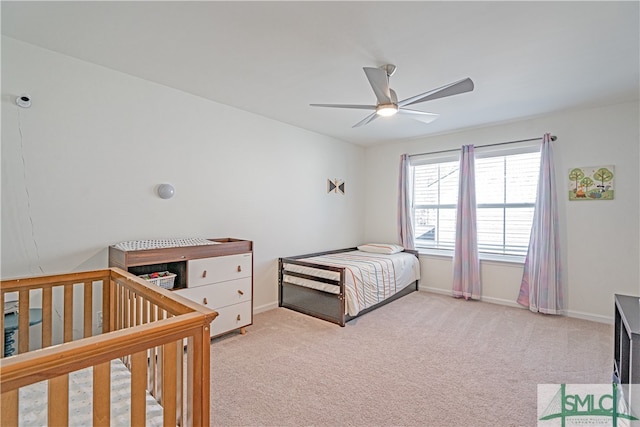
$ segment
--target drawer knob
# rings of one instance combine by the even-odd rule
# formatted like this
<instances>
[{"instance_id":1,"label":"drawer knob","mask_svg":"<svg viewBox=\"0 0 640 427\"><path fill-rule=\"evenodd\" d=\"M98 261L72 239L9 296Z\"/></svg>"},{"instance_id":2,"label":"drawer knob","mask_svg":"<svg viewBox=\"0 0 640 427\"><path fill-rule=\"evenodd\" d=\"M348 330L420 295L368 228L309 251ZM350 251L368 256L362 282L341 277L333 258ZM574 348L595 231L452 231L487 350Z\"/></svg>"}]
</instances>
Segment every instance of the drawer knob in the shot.
<instances>
[{"instance_id":1,"label":"drawer knob","mask_svg":"<svg viewBox=\"0 0 640 427\"><path fill-rule=\"evenodd\" d=\"M205 278L206 278L207 274L207 270L204 270L202 274L202 277Z\"/></svg>"},{"instance_id":2,"label":"drawer knob","mask_svg":"<svg viewBox=\"0 0 640 427\"><path fill-rule=\"evenodd\" d=\"M237 272L241 272L242 270L240 265L238 265L237 268Z\"/></svg>"},{"instance_id":3,"label":"drawer knob","mask_svg":"<svg viewBox=\"0 0 640 427\"><path fill-rule=\"evenodd\" d=\"M203 304L205 305L209 304L208 303L206 296L204 299L203 297Z\"/></svg>"},{"instance_id":4,"label":"drawer knob","mask_svg":"<svg viewBox=\"0 0 640 427\"><path fill-rule=\"evenodd\" d=\"M241 316L239 313L237 316L237 321L240 321L241 320Z\"/></svg>"},{"instance_id":5,"label":"drawer knob","mask_svg":"<svg viewBox=\"0 0 640 427\"><path fill-rule=\"evenodd\" d=\"M238 294L242 296L243 294L244 296L244 292L241 290L236 291L238 292Z\"/></svg>"}]
</instances>

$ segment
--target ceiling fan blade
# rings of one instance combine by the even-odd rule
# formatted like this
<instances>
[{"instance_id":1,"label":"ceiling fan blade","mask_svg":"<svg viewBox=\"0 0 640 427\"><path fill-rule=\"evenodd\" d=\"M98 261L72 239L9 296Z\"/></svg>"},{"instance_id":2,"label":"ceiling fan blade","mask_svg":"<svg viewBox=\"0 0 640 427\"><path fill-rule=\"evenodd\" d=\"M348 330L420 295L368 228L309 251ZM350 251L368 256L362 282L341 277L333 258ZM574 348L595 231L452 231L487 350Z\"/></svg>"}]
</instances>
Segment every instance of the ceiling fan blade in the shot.
<instances>
[{"instance_id":1,"label":"ceiling fan blade","mask_svg":"<svg viewBox=\"0 0 640 427\"><path fill-rule=\"evenodd\" d=\"M406 99L399 102L397 106L401 107L414 104L459 94L471 91L474 89L474 82L469 78L467 78L441 87Z\"/></svg>"},{"instance_id":2,"label":"ceiling fan blade","mask_svg":"<svg viewBox=\"0 0 640 427\"><path fill-rule=\"evenodd\" d=\"M377 100L379 104L387 104L392 103L390 90L388 76L386 71L380 68L364 67L364 71L376 96Z\"/></svg>"},{"instance_id":3,"label":"ceiling fan blade","mask_svg":"<svg viewBox=\"0 0 640 427\"><path fill-rule=\"evenodd\" d=\"M439 117L439 114L426 112L415 110L405 108L401 108L398 110L398 114L399 114L421 121L425 123L430 123Z\"/></svg>"},{"instance_id":4,"label":"ceiling fan blade","mask_svg":"<svg viewBox=\"0 0 640 427\"><path fill-rule=\"evenodd\" d=\"M378 113L377 115L375 112L366 117L362 120L351 127L354 128L359 127L369 123L378 117Z\"/></svg>"},{"instance_id":5,"label":"ceiling fan blade","mask_svg":"<svg viewBox=\"0 0 640 427\"><path fill-rule=\"evenodd\" d=\"M310 104L310 106L317 107L322 107L341 108L360 109L371 110L375 110L377 106L371 105L363 105L341 104Z\"/></svg>"}]
</instances>

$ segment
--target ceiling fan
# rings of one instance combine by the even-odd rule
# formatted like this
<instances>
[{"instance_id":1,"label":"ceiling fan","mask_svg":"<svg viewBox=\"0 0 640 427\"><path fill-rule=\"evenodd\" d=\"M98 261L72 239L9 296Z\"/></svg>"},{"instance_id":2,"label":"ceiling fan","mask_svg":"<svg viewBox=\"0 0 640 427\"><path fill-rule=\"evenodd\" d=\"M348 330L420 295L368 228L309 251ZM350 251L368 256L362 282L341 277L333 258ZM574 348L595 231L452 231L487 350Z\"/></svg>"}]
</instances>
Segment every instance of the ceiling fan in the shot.
<instances>
[{"instance_id":1,"label":"ceiling fan","mask_svg":"<svg viewBox=\"0 0 640 427\"><path fill-rule=\"evenodd\" d=\"M406 108L407 106L423 102L455 95L474 90L474 84L470 77L412 97L398 101L395 91L389 88L389 78L395 73L397 66L390 64L385 64L378 68L368 67L363 68L377 99L377 105L330 104L310 104L311 106L318 107L347 108L352 109L375 110L374 112L353 126L355 128L371 122L379 116L387 117L399 114L429 123L437 118L437 114Z\"/></svg>"}]
</instances>

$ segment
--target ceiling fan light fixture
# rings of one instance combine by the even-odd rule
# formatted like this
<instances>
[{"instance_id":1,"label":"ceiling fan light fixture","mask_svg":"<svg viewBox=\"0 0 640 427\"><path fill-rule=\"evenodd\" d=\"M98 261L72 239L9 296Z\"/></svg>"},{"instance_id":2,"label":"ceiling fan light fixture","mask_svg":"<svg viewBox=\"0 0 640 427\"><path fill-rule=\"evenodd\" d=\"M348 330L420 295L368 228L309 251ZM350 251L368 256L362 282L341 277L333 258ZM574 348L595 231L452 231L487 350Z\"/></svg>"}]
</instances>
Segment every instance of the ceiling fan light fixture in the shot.
<instances>
[{"instance_id":1,"label":"ceiling fan light fixture","mask_svg":"<svg viewBox=\"0 0 640 427\"><path fill-rule=\"evenodd\" d=\"M395 115L398 111L398 106L394 104L382 104L377 106L376 110L376 114L381 115L379 116L387 117Z\"/></svg>"},{"instance_id":2,"label":"ceiling fan light fixture","mask_svg":"<svg viewBox=\"0 0 640 427\"><path fill-rule=\"evenodd\" d=\"M378 117L389 117L399 114L427 123L433 121L439 115L417 110L413 110L407 107L415 104L468 92L474 90L474 84L470 77L399 101L396 92L389 87L389 79L396 69L396 65L388 64L378 68L362 67L376 97L376 104L363 105L359 104L310 104L310 106L317 107L345 108L349 109L376 110L351 127L356 128L368 124Z\"/></svg>"}]
</instances>

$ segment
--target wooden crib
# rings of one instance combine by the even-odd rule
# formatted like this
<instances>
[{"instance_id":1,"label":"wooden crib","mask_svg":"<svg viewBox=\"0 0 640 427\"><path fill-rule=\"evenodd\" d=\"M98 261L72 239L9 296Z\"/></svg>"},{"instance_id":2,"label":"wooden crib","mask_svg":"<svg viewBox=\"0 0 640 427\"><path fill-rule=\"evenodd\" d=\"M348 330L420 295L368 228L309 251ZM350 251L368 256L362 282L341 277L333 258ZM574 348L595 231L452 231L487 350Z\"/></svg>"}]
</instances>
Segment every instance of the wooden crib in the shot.
<instances>
[{"instance_id":1,"label":"wooden crib","mask_svg":"<svg viewBox=\"0 0 640 427\"><path fill-rule=\"evenodd\" d=\"M0 281L0 306L17 297L17 354L0 359L0 410L3 426L18 425L23 412L31 412L30 401L20 401L20 395L43 382L46 419L44 423L53 426L80 424L98 426L119 423L112 416L115 406L112 388L114 362L124 364L126 374L130 376L126 392L128 424L134 426L151 425L148 417L150 400L161 407L161 426L208 426L210 422L210 322L217 316L216 312L145 281L118 268L104 270ZM80 409L74 409L75 394L70 394L70 376L89 372L88 410L89 420L70 420ZM41 313L41 336L29 336L30 312ZM7 333L4 316L0 316L0 329ZM29 351L30 341L38 341L34 350ZM5 354L5 337L0 348L0 354Z\"/></svg>"}]
</instances>

